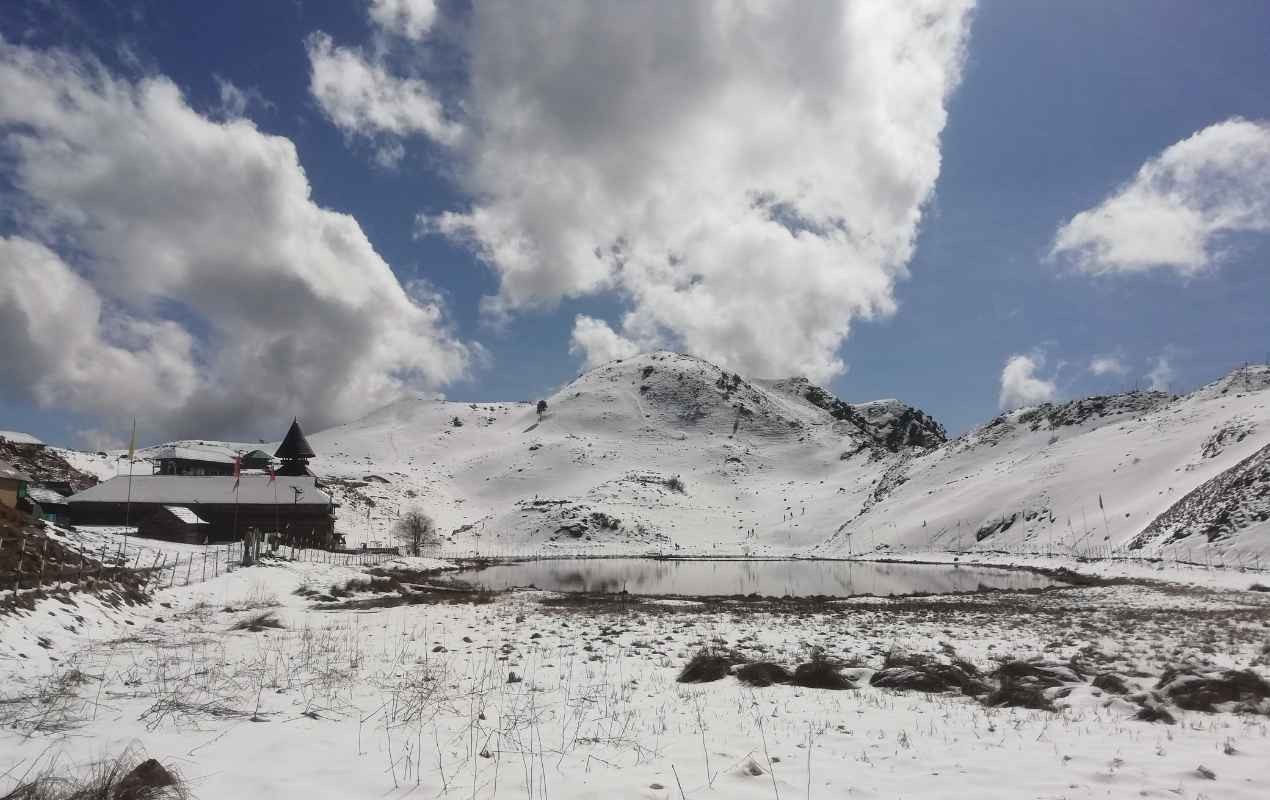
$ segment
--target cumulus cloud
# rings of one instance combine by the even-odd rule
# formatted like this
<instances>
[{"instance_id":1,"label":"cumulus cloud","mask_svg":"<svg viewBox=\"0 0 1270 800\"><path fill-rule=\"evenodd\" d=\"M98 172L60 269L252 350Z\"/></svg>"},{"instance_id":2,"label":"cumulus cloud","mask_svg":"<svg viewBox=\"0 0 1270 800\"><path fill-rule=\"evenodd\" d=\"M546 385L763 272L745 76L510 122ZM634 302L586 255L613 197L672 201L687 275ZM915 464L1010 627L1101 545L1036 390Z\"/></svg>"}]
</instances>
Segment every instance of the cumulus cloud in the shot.
<instances>
[{"instance_id":1,"label":"cumulus cloud","mask_svg":"<svg viewBox=\"0 0 1270 800\"><path fill-rule=\"evenodd\" d=\"M1158 268L1171 269L1182 275L1195 275L1220 263L1225 252L1224 244L1231 235L1270 232L1270 124L1233 118L1206 128L1164 150L1160 155L1146 162L1131 180L1094 208L1079 213L1057 231L1050 255L1064 258L1087 273L1133 273Z\"/></svg>"},{"instance_id":2,"label":"cumulus cloud","mask_svg":"<svg viewBox=\"0 0 1270 800\"><path fill-rule=\"evenodd\" d=\"M1010 409L1052 401L1056 397L1057 389L1055 380L1038 377L1037 372L1044 366L1044 359L1040 356L1017 354L1008 359L1002 371L1000 378L999 404L1002 409Z\"/></svg>"},{"instance_id":3,"label":"cumulus cloud","mask_svg":"<svg viewBox=\"0 0 1270 800\"><path fill-rule=\"evenodd\" d=\"M590 368L615 359L632 357L642 351L640 346L612 330L607 322L584 315L577 315L575 320L571 338L570 352L582 356L586 367Z\"/></svg>"},{"instance_id":4,"label":"cumulus cloud","mask_svg":"<svg viewBox=\"0 0 1270 800\"><path fill-rule=\"evenodd\" d=\"M615 291L630 304L618 334L627 340L679 347L753 375L805 374L821 381L844 371L837 352L856 320L894 312L893 284L905 275L922 215L937 180L946 100L958 82L973 0L809 2L789 4L670 3L576 2L476 4L461 27L467 78L455 103L465 135L454 139L455 170L471 206L420 218L420 233L446 235L470 248L500 277L499 292L483 303L493 316L552 306L564 298Z\"/></svg>"},{"instance_id":5,"label":"cumulus cloud","mask_svg":"<svg viewBox=\"0 0 1270 800\"><path fill-rule=\"evenodd\" d=\"M436 297L406 292L351 216L317 206L291 141L263 133L243 118L217 122L192 110L177 87L161 76L133 82L112 75L99 64L63 52L31 50L0 41L0 110L4 179L12 186L11 201L20 232L0 244L0 340L5 341L0 386L35 402L115 417L137 413L156 434L214 434L299 414L315 428L365 412L409 389L426 389L465 375L473 350L452 335Z\"/></svg>"},{"instance_id":6,"label":"cumulus cloud","mask_svg":"<svg viewBox=\"0 0 1270 800\"><path fill-rule=\"evenodd\" d=\"M1112 355L1100 355L1092 358L1089 365L1089 371L1098 376L1111 375L1123 375L1127 373L1127 368L1118 356Z\"/></svg>"},{"instance_id":7,"label":"cumulus cloud","mask_svg":"<svg viewBox=\"0 0 1270 800\"><path fill-rule=\"evenodd\" d=\"M436 19L437 11L435 0L370 0L369 17L380 30L395 33L412 40L420 40L430 31Z\"/></svg>"},{"instance_id":8,"label":"cumulus cloud","mask_svg":"<svg viewBox=\"0 0 1270 800\"><path fill-rule=\"evenodd\" d=\"M1157 356L1152 363L1152 367L1146 376L1151 390L1156 391L1169 391L1171 385L1177 376L1170 354L1166 352Z\"/></svg>"},{"instance_id":9,"label":"cumulus cloud","mask_svg":"<svg viewBox=\"0 0 1270 800\"><path fill-rule=\"evenodd\" d=\"M310 92L331 122L347 135L385 143L388 148L400 147L399 140L414 135L424 135L444 144L454 144L460 136L461 128L448 119L440 102L427 82L421 79L400 76L390 72L382 59L369 56L359 49L337 46L329 36L320 32L309 36L306 45L310 66Z\"/></svg>"}]
</instances>

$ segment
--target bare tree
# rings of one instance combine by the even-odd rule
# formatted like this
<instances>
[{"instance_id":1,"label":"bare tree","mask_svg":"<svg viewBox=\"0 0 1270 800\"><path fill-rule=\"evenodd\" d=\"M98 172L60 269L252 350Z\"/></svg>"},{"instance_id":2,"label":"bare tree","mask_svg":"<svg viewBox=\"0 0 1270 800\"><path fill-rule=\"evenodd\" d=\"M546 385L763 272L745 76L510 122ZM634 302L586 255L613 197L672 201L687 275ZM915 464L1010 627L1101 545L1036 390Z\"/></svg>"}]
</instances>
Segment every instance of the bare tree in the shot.
<instances>
[{"instance_id":1,"label":"bare tree","mask_svg":"<svg viewBox=\"0 0 1270 800\"><path fill-rule=\"evenodd\" d=\"M394 527L394 534L397 539L405 544L411 554L419 556L423 548L433 546L439 543L439 537L434 520L426 513L418 509L413 509L403 514Z\"/></svg>"},{"instance_id":2,"label":"bare tree","mask_svg":"<svg viewBox=\"0 0 1270 800\"><path fill-rule=\"evenodd\" d=\"M539 400L536 407L537 415L540 420L546 412L548 407L546 400Z\"/></svg>"}]
</instances>

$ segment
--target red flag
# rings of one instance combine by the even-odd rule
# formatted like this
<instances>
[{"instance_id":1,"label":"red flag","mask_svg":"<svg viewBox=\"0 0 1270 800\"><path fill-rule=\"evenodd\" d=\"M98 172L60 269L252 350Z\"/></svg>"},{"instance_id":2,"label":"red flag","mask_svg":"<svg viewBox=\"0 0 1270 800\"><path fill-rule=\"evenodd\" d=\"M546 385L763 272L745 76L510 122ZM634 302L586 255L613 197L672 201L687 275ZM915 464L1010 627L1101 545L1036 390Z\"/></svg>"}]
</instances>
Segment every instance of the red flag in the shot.
<instances>
[{"instance_id":1,"label":"red flag","mask_svg":"<svg viewBox=\"0 0 1270 800\"><path fill-rule=\"evenodd\" d=\"M276 474L272 467L267 464L265 468L269 476L269 480L267 485L275 482L276 478Z\"/></svg>"},{"instance_id":2,"label":"red flag","mask_svg":"<svg viewBox=\"0 0 1270 800\"><path fill-rule=\"evenodd\" d=\"M234 488L236 492L239 487L241 476L241 454L236 454L234 460L233 476L235 479Z\"/></svg>"}]
</instances>

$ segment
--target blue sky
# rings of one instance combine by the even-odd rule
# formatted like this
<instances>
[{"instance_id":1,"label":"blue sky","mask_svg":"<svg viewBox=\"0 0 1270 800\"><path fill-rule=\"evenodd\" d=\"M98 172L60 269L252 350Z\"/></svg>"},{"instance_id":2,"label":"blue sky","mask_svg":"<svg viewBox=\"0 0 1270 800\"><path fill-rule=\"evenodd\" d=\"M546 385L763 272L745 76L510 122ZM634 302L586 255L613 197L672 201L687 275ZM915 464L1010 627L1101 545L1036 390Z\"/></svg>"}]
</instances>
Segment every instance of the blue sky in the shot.
<instances>
[{"instance_id":1,"label":"blue sky","mask_svg":"<svg viewBox=\"0 0 1270 800\"><path fill-rule=\"evenodd\" d=\"M1063 398L1150 385L1148 374L1165 359L1170 389L1187 389L1269 352L1270 241L1263 231L1223 233L1221 261L1189 272L1176 268L1082 270L1049 252L1061 225L1117 193L1145 163L1196 133L1237 116L1257 123L1270 117L1270 7L1259 3L985 1L970 14L960 82L946 99L947 123L938 137L938 171L904 276L889 289L894 314L854 313L848 333L832 349L846 366L825 381L835 393L854 401L893 396L922 407L956 433L995 414L1002 402L1002 369L1012 356L1026 355L1041 396ZM470 208L480 194L447 148L418 133L396 137L341 128L311 89L311 36L318 31L370 58L381 36L384 68L427 79L449 114L458 114L462 91L477 58L472 8L442 3L436 35L423 42L377 30L362 3L8 3L0 7L0 31L7 42L39 53L55 47L98 60L121 81L165 75L197 113L223 120L222 81L230 82L248 97L238 113L264 132L291 140L317 206L351 215L402 284L422 278L442 299L449 338L479 344L461 375L427 385L456 400L534 399L580 372L587 354L569 350L578 314L605 321L625 339L682 346L698 333L678 333L666 312L650 313L660 332L640 340L641 325L618 326L635 304L630 284L513 299L511 312L494 319L480 298L499 295L502 274L458 235L420 234L419 218ZM10 372L0 399L0 426L67 443L126 425L125 406L33 397ZM284 401L259 414L223 414L207 435L267 436L290 420ZM4 176L0 234L36 238L25 191L10 171ZM165 313L199 338L206 322L177 295ZM78 271L93 273L92 253L44 240ZM186 415L152 434L195 433L198 418ZM738 349L734 365L770 365L781 351L752 356ZM386 141L401 145L400 161L386 167L375 160ZM1094 356L1115 356L1119 369L1097 376L1088 368ZM705 355L732 351L702 333ZM328 419L355 405L333 404ZM801 150L792 148L784 157L796 165Z\"/></svg>"}]
</instances>

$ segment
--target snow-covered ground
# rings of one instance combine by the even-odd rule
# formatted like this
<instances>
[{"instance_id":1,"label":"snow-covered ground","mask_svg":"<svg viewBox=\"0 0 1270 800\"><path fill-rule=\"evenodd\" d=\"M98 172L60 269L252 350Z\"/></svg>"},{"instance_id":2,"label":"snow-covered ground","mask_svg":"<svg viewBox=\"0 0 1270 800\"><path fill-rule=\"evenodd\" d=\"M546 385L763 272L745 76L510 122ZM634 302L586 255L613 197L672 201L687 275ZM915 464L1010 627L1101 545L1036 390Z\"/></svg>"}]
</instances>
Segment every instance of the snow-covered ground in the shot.
<instances>
[{"instance_id":1,"label":"snow-covered ground","mask_svg":"<svg viewBox=\"0 0 1270 800\"><path fill-rule=\"evenodd\" d=\"M399 513L417 507L438 519L444 553L847 557L1069 569L1105 581L1048 592L802 602L669 599L577 601L535 591L485 596L411 588L433 580L420 574L397 586L345 565L276 561L161 591L150 605L113 605L87 593L46 600L0 617L0 796L32 769L80 766L134 744L182 771L197 796L657 798L731 797L1270 797L1270 700L1260 714L1171 710L1176 726L1136 718L1168 668L1249 670L1270 678L1270 594L1251 588L1270 583L1270 368L1250 368L1182 397L1137 393L1013 411L947 443L937 422L896 400L846 404L802 380L747 380L685 355L655 353L601 366L555 393L541 418L532 404L401 400L358 421L309 435L350 543L387 542ZM893 651L965 659L987 674L1004 660L1037 657L1084 665L1085 675L1051 696L1056 710L990 707L974 697L874 688L868 680ZM678 672L703 647L793 667L819 653L847 666L856 688L746 687L732 675L705 685L676 683ZM64 453L78 468L112 478L118 455ZM57 535L107 550L121 543L117 531ZM1103 671L1121 675L1135 701L1088 683ZM442 560L402 559L399 569L441 569ZM282 626L233 629L266 613ZM180 559L185 546L148 543Z\"/></svg>"},{"instance_id":2,"label":"snow-covered ground","mask_svg":"<svg viewBox=\"0 0 1270 800\"><path fill-rule=\"evenodd\" d=\"M53 763L68 771L131 746L178 768L197 797L474 797L581 798L1079 797L1264 798L1270 791L1270 731L1266 717L1176 710L1177 725L1133 719L1139 706L1082 682L1051 711L987 707L969 696L875 689L867 681L892 649L960 656L988 670L999 657L1069 659L1124 675L1133 690L1152 688L1165 666L1184 662L1267 671L1270 596L1258 593L1127 585L1085 587L1042 593L883 600L863 598L818 606L702 602L559 603L539 592L512 593L487 602L438 602L376 608L377 594L354 594L349 609L295 593L302 587L321 593L364 575L350 568L284 562L240 570L205 583L161 591L150 606L111 608L88 596L44 601L31 612L0 617L0 794L24 775ZM815 649L852 665L856 688L840 691L785 686L748 688L731 677L703 685L674 681L689 657L707 645L790 666L807 660ZM261 614L274 614L281 628L231 629ZM441 563L413 559L413 569L442 567Z\"/></svg>"}]
</instances>

